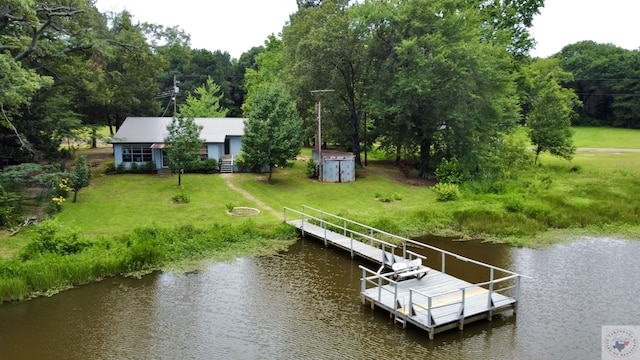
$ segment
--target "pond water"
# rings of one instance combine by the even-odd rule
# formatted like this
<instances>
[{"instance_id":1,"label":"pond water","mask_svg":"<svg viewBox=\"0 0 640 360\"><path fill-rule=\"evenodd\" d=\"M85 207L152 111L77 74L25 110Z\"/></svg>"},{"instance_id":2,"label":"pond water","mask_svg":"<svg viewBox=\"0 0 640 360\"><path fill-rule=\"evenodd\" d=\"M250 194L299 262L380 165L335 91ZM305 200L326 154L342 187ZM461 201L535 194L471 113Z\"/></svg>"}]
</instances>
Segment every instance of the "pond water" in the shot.
<instances>
[{"instance_id":1,"label":"pond water","mask_svg":"<svg viewBox=\"0 0 640 360\"><path fill-rule=\"evenodd\" d=\"M453 330L435 335L435 340L429 342L427 333L412 327L403 329L394 325L386 312L361 305L359 293L362 261L310 239L301 239L285 253L275 256L242 259L209 266L203 272L190 274L151 274L140 279L117 277L61 293L50 298L42 298L18 304L0 304L0 359L324 359L423 358L454 359L600 359L601 325L640 325L638 298L640 291L640 242L601 238L586 238L544 249L513 248L501 245L429 239L428 243L456 253L530 276L523 284L517 316L509 312L492 319L465 325L464 331ZM465 263L447 262L447 273L466 272Z\"/></svg>"}]
</instances>

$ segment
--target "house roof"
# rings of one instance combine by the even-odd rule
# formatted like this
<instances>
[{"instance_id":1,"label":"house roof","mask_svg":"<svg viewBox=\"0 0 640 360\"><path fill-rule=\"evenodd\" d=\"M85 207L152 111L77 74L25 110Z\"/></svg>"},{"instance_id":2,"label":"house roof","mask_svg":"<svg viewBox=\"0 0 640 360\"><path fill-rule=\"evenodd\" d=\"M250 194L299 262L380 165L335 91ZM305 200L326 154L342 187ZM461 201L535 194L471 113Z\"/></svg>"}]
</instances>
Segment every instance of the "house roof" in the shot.
<instances>
[{"instance_id":1,"label":"house roof","mask_svg":"<svg viewBox=\"0 0 640 360\"><path fill-rule=\"evenodd\" d=\"M172 117L127 117L114 136L112 143L163 143L166 135L168 134L167 127L171 122ZM244 118L194 118L196 124L202 126L200 137L206 143L224 143L226 136L244 136Z\"/></svg>"}]
</instances>

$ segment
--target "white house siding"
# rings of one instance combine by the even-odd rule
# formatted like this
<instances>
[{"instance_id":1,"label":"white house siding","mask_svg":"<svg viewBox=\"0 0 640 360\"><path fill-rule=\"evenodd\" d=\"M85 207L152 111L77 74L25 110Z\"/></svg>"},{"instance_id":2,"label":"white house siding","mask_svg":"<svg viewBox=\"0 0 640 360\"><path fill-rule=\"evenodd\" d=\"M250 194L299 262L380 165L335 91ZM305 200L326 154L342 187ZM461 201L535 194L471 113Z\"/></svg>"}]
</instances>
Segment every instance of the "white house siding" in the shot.
<instances>
[{"instance_id":1,"label":"white house siding","mask_svg":"<svg viewBox=\"0 0 640 360\"><path fill-rule=\"evenodd\" d=\"M234 156L235 158L241 151L242 145L241 138L239 137L230 137L230 154Z\"/></svg>"}]
</instances>

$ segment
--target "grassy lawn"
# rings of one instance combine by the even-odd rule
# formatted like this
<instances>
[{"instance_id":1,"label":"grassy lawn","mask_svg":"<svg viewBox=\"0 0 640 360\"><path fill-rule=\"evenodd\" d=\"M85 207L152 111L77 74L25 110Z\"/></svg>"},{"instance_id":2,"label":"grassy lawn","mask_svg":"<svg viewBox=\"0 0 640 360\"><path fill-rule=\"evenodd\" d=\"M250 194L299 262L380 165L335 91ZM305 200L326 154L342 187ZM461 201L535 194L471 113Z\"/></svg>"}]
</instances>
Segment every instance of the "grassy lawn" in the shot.
<instances>
[{"instance_id":1,"label":"grassy lawn","mask_svg":"<svg viewBox=\"0 0 640 360\"><path fill-rule=\"evenodd\" d=\"M640 215L637 194L640 190L640 153L592 152L578 152L571 162L544 155L540 158L540 166L504 183L504 189L498 193L474 193L464 190L462 198L453 202L438 202L429 182L414 178L407 179L378 153L370 154L369 167L356 170L356 182L343 184L321 183L307 178L305 174L310 150L305 148L293 167L275 170L272 183L268 183L264 174L234 174L228 178L218 175L187 174L183 176L183 188L177 187L177 176L161 177L154 175L96 175L90 186L80 192L77 203L66 202L56 218L59 223L93 237L115 236L129 232L133 229L151 225L166 227L189 225L201 227L217 224L239 225L249 222L261 228L267 228L281 222L283 206L299 210L301 205L307 205L406 236L416 236L429 233L440 235L477 236L516 243L547 242L555 240L548 235L557 232L599 231L635 234L636 221L627 221L635 211ZM576 146L583 147L599 146L629 148L640 145L640 131L597 128L579 128L576 132ZM27 243L29 233L26 229L14 237L0 236L0 256L8 258ZM257 207L262 213L249 217L235 217L227 214L227 206ZM191 202L183 204L172 203L172 196L185 193ZM227 186L227 180L260 202L255 202ZM98 155L98 151L88 149L89 157ZM613 212L607 218L598 214ZM393 199L387 203L380 199Z\"/></svg>"},{"instance_id":2,"label":"grassy lawn","mask_svg":"<svg viewBox=\"0 0 640 360\"><path fill-rule=\"evenodd\" d=\"M91 235L112 235L125 233L135 228L151 225L168 226L192 224L197 227L209 225L213 223L230 224L238 224L245 222L248 218L229 216L227 212L227 205L255 207L255 205L238 193L229 189L220 175L183 174L182 187L177 186L177 176L163 177L148 175L123 174L119 175L100 176L94 179L90 187L81 191L77 203L64 203L62 212L57 215L57 220L70 226L76 227ZM274 223L278 218L261 208L261 213L249 218L258 225ZM183 193L190 199L189 203L176 203L172 201L173 196Z\"/></svg>"},{"instance_id":3,"label":"grassy lawn","mask_svg":"<svg viewBox=\"0 0 640 360\"><path fill-rule=\"evenodd\" d=\"M640 130L613 128L589 127L574 127L574 145L579 148L606 148L629 149L640 149Z\"/></svg>"}]
</instances>

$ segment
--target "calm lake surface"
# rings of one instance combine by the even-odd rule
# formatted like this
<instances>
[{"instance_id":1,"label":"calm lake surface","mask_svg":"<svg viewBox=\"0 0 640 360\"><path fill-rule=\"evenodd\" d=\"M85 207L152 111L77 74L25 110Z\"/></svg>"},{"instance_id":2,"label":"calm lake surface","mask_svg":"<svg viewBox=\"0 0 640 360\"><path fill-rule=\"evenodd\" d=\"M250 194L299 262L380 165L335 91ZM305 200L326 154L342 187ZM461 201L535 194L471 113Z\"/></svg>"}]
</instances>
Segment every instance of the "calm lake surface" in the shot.
<instances>
[{"instance_id":1,"label":"calm lake surface","mask_svg":"<svg viewBox=\"0 0 640 360\"><path fill-rule=\"evenodd\" d=\"M50 298L41 298L19 304L0 304L0 359L427 359L600 359L601 325L640 325L640 242L601 238L586 238L544 249L511 248L502 245L429 239L429 244L533 277L523 281L520 305L516 317L509 312L493 319L465 325L465 331L452 330L438 335L430 342L427 333L415 328L402 329L393 325L386 312L361 305L359 293L362 261L311 239L301 239L285 253L275 256L244 259L213 265L196 274L152 274L139 279L117 277L61 293ZM447 273L465 273L466 263L447 262ZM438 269L439 257L427 259L427 264Z\"/></svg>"}]
</instances>

